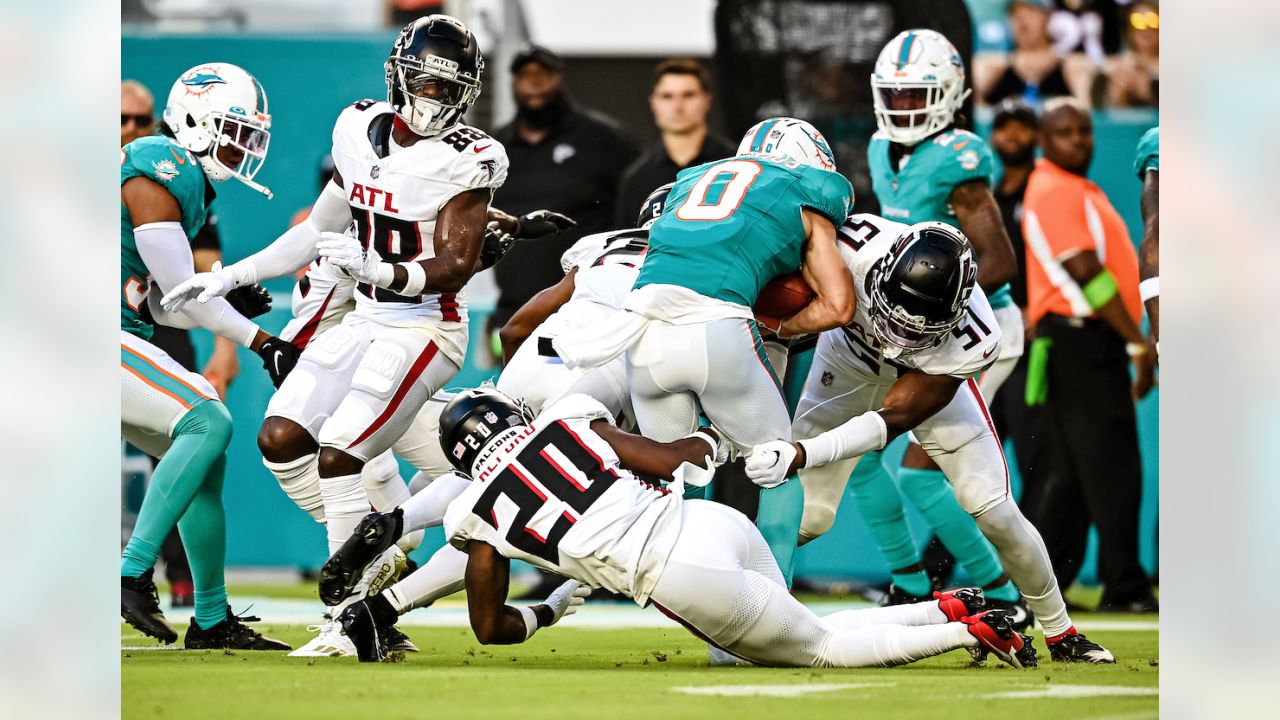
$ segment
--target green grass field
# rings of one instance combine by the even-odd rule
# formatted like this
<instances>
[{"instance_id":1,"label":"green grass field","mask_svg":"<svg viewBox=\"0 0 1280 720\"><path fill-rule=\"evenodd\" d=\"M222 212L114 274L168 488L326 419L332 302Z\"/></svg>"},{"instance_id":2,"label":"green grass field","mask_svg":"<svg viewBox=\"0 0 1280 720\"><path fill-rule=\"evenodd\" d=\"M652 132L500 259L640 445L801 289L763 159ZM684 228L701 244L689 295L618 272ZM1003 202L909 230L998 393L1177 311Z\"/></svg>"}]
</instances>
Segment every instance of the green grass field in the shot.
<instances>
[{"instance_id":1,"label":"green grass field","mask_svg":"<svg viewBox=\"0 0 1280 720\"><path fill-rule=\"evenodd\" d=\"M360 664L353 658L289 658L282 653L122 650L122 717L245 718L591 718L689 718L722 715L740 720L839 717L934 718L1001 717L1139 719L1157 716L1158 633L1155 629L1091 631L1089 636L1109 647L1120 658L1116 666L1060 665L1046 659L1038 669L1016 670L991 659L983 666L972 665L966 653L958 651L909 666L890 669L817 669L708 668L705 645L681 629L574 629L572 617L562 626L542 631L526 644L507 647L481 647L465 627L403 627L423 651L396 663ZM262 625L261 631L297 646L311 637L302 625ZM1155 622L1156 617L1080 614L1075 619L1086 631L1091 623ZM122 624L122 647L151 646L156 643ZM1046 654L1038 632L1037 649Z\"/></svg>"}]
</instances>

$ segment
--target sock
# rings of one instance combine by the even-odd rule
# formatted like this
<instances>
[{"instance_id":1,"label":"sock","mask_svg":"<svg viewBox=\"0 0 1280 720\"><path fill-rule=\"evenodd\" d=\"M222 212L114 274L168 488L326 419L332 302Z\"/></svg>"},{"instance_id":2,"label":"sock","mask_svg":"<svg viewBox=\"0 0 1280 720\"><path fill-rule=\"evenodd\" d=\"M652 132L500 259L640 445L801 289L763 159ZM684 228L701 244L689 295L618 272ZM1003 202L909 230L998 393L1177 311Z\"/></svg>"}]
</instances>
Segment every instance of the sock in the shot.
<instances>
[{"instance_id":1,"label":"sock","mask_svg":"<svg viewBox=\"0 0 1280 720\"><path fill-rule=\"evenodd\" d=\"M422 491L414 495L400 507L403 513L403 529L406 534L440 525L449 504L469 486L470 481L457 475L447 474L436 479Z\"/></svg>"},{"instance_id":2,"label":"sock","mask_svg":"<svg viewBox=\"0 0 1280 720\"><path fill-rule=\"evenodd\" d=\"M972 647L978 643L965 626L959 622L925 626L877 625L854 630L834 631L829 634L820 651L820 665L827 667L887 667L912 662L963 647Z\"/></svg>"},{"instance_id":3,"label":"sock","mask_svg":"<svg viewBox=\"0 0 1280 720\"><path fill-rule=\"evenodd\" d=\"M133 533L123 553L121 575L125 577L138 577L153 566L164 539L172 530L206 480L213 465L224 456L232 434L231 416L221 402L211 400L200 403L186 413L175 428L173 442L163 458L157 463L137 518Z\"/></svg>"},{"instance_id":4,"label":"sock","mask_svg":"<svg viewBox=\"0 0 1280 720\"><path fill-rule=\"evenodd\" d=\"M984 596L991 599L1009 602L1017 602L1021 597L1020 593L1011 581L1007 580L993 589L983 588Z\"/></svg>"},{"instance_id":5,"label":"sock","mask_svg":"<svg viewBox=\"0 0 1280 720\"><path fill-rule=\"evenodd\" d=\"M913 541L906 521L901 495L882 465L879 452L864 455L849 478L849 491L856 501L855 505L869 528L888 568L903 568L920 562L921 557ZM922 594L929 591L929 586L926 578Z\"/></svg>"},{"instance_id":6,"label":"sock","mask_svg":"<svg viewBox=\"0 0 1280 720\"><path fill-rule=\"evenodd\" d=\"M359 473L328 478L320 477L319 484L324 503L329 551L331 557L352 534L359 522L371 510Z\"/></svg>"},{"instance_id":7,"label":"sock","mask_svg":"<svg viewBox=\"0 0 1280 720\"><path fill-rule=\"evenodd\" d=\"M1000 553L1000 560L1044 631L1045 637L1054 637L1069 631L1073 624L1069 616L1041 536L1011 500L1005 500L988 509L976 518L984 535L990 539Z\"/></svg>"},{"instance_id":8,"label":"sock","mask_svg":"<svg viewBox=\"0 0 1280 720\"><path fill-rule=\"evenodd\" d=\"M918 596L928 596L932 590L932 583L925 570L906 572L891 572L891 579L894 585L904 592Z\"/></svg>"},{"instance_id":9,"label":"sock","mask_svg":"<svg viewBox=\"0 0 1280 720\"><path fill-rule=\"evenodd\" d=\"M787 588L791 585L794 568L794 559L799 531L804 510L804 490L797 478L781 485L759 491L759 507L756 519L757 527L767 543L785 579Z\"/></svg>"},{"instance_id":10,"label":"sock","mask_svg":"<svg viewBox=\"0 0 1280 720\"><path fill-rule=\"evenodd\" d=\"M224 575L226 547L226 523L222 497L226 462L225 453L211 467L205 482L192 500L177 526L186 549L194 585L195 621L204 630L226 619L228 601Z\"/></svg>"},{"instance_id":11,"label":"sock","mask_svg":"<svg viewBox=\"0 0 1280 720\"><path fill-rule=\"evenodd\" d=\"M979 586L991 585L1005 573L993 547L982 534L973 518L961 507L942 470L927 470L903 467L898 470L898 482L902 492L922 514L945 546Z\"/></svg>"},{"instance_id":12,"label":"sock","mask_svg":"<svg viewBox=\"0 0 1280 720\"><path fill-rule=\"evenodd\" d=\"M400 476L398 463L390 450L366 463L361 474L362 482L374 509L379 512L388 512L408 501L412 494ZM396 543L404 553L409 554L421 545L425 532L421 530L403 535Z\"/></svg>"},{"instance_id":13,"label":"sock","mask_svg":"<svg viewBox=\"0 0 1280 720\"><path fill-rule=\"evenodd\" d=\"M400 615L415 608L427 605L442 597L455 593L463 588L468 555L450 545L446 544L436 551L423 566L381 594Z\"/></svg>"},{"instance_id":14,"label":"sock","mask_svg":"<svg viewBox=\"0 0 1280 720\"><path fill-rule=\"evenodd\" d=\"M276 478L287 496L319 523L325 524L324 502L321 494L316 452L285 463L276 463L264 460L264 464Z\"/></svg>"},{"instance_id":15,"label":"sock","mask_svg":"<svg viewBox=\"0 0 1280 720\"><path fill-rule=\"evenodd\" d=\"M908 604L841 611L822 616L823 624L834 630L851 630L878 625L892 625L915 626L943 624L949 621L935 601Z\"/></svg>"}]
</instances>

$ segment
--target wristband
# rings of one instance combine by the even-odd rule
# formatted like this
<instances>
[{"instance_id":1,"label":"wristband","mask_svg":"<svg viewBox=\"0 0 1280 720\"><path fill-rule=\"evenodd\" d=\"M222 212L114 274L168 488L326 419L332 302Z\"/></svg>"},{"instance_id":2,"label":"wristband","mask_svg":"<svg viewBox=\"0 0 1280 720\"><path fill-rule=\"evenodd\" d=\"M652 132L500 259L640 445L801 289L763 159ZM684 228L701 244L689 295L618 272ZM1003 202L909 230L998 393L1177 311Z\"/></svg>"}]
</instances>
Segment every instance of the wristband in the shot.
<instances>
[{"instance_id":1,"label":"wristband","mask_svg":"<svg viewBox=\"0 0 1280 720\"><path fill-rule=\"evenodd\" d=\"M532 607L519 607L518 610L524 620L526 628L525 640L527 641L539 628L537 616Z\"/></svg>"},{"instance_id":2,"label":"wristband","mask_svg":"<svg viewBox=\"0 0 1280 720\"><path fill-rule=\"evenodd\" d=\"M1140 281L1139 288L1140 298L1143 303L1159 297L1159 276Z\"/></svg>"},{"instance_id":3,"label":"wristband","mask_svg":"<svg viewBox=\"0 0 1280 720\"><path fill-rule=\"evenodd\" d=\"M1085 298L1092 309L1097 310L1112 300L1118 294L1118 287L1115 279L1111 272L1105 268L1082 288Z\"/></svg>"},{"instance_id":4,"label":"wristband","mask_svg":"<svg viewBox=\"0 0 1280 720\"><path fill-rule=\"evenodd\" d=\"M404 262L398 264L404 268L407 274L407 280L405 286L397 293L406 296L416 296L422 294L426 284L427 280L425 268L418 262Z\"/></svg>"},{"instance_id":5,"label":"wristband","mask_svg":"<svg viewBox=\"0 0 1280 720\"><path fill-rule=\"evenodd\" d=\"M1126 354L1131 358L1135 358L1144 355L1147 351L1147 347L1145 343L1135 342L1127 342L1125 345Z\"/></svg>"},{"instance_id":6,"label":"wristband","mask_svg":"<svg viewBox=\"0 0 1280 720\"><path fill-rule=\"evenodd\" d=\"M684 437L689 438L700 438L707 442L711 446L710 456L714 459L718 455L719 449L719 444L712 436L703 430L699 429Z\"/></svg>"}]
</instances>

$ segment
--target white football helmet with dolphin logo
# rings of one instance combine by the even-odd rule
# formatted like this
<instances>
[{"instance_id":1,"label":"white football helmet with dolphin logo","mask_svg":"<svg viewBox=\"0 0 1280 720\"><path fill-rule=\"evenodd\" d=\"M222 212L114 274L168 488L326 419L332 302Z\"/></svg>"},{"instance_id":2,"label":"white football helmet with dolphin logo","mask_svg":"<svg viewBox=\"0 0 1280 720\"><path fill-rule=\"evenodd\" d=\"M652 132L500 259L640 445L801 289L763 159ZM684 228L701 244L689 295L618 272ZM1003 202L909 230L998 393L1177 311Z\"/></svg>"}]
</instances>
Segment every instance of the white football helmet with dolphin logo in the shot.
<instances>
[{"instance_id":1,"label":"white football helmet with dolphin logo","mask_svg":"<svg viewBox=\"0 0 1280 720\"><path fill-rule=\"evenodd\" d=\"M221 182L233 177L270 198L272 191L252 180L265 162L269 143L271 119L265 91L261 83L244 69L229 63L213 62L195 66L182 74L173 85L162 117L177 143L193 153L208 179ZM233 148L221 158L217 150L224 147Z\"/></svg>"},{"instance_id":2,"label":"white football helmet with dolphin logo","mask_svg":"<svg viewBox=\"0 0 1280 720\"><path fill-rule=\"evenodd\" d=\"M965 89L965 74L962 60L957 50L945 36L933 30L915 29L902 32L887 43L878 56L871 79L877 125L890 141L905 145L914 145L951 124L969 91Z\"/></svg>"}]
</instances>

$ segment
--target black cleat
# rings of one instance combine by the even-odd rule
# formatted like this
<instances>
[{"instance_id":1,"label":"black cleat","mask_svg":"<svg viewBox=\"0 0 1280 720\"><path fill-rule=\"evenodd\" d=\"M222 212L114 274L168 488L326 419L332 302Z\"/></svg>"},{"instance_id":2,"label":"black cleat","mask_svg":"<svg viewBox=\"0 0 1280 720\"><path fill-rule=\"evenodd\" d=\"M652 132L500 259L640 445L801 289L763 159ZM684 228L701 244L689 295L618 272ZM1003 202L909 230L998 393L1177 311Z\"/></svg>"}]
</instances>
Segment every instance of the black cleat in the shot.
<instances>
[{"instance_id":1,"label":"black cleat","mask_svg":"<svg viewBox=\"0 0 1280 720\"><path fill-rule=\"evenodd\" d=\"M903 590L895 584L891 584L887 592L880 598L879 603L882 606L889 606L927 602L934 599L932 592L921 595L914 595Z\"/></svg>"},{"instance_id":2,"label":"black cleat","mask_svg":"<svg viewBox=\"0 0 1280 720\"><path fill-rule=\"evenodd\" d=\"M389 513L371 513L360 521L353 533L323 566L319 576L319 596L326 605L335 606L350 595L368 564L391 547L400 536L403 528L403 512L398 508Z\"/></svg>"},{"instance_id":3,"label":"black cleat","mask_svg":"<svg viewBox=\"0 0 1280 720\"><path fill-rule=\"evenodd\" d=\"M1030 636L1019 634L1010 627L1008 613L1003 610L990 610L961 620L968 626L969 631L979 642L978 647L969 649L971 656L978 662L985 660L988 653L994 653L1003 661L1015 667L1022 668L1036 667L1038 662L1037 655Z\"/></svg>"},{"instance_id":4,"label":"black cleat","mask_svg":"<svg viewBox=\"0 0 1280 720\"><path fill-rule=\"evenodd\" d=\"M1023 598L1012 602L987 598L987 607L993 609L999 609L1007 611L1010 625L1015 631L1022 632L1031 627L1034 622L1035 618Z\"/></svg>"},{"instance_id":5,"label":"black cleat","mask_svg":"<svg viewBox=\"0 0 1280 720\"><path fill-rule=\"evenodd\" d=\"M277 640L266 637L246 626L243 622L257 622L260 618L247 616L242 617L234 615L229 605L226 618L209 629L201 629L193 616L187 630L184 642L186 650L215 649L265 650L287 651L292 649L289 645Z\"/></svg>"},{"instance_id":6,"label":"black cleat","mask_svg":"<svg viewBox=\"0 0 1280 720\"><path fill-rule=\"evenodd\" d=\"M156 638L166 645L177 641L178 634L165 618L160 608L157 588L153 580L154 569L149 569L137 578L121 577L121 616L131 626L148 636Z\"/></svg>"},{"instance_id":7,"label":"black cleat","mask_svg":"<svg viewBox=\"0 0 1280 720\"><path fill-rule=\"evenodd\" d=\"M390 651L389 642L393 635L395 621L399 615L381 595L367 598L348 606L337 618L344 632L354 645L360 662L382 662Z\"/></svg>"},{"instance_id":8,"label":"black cleat","mask_svg":"<svg viewBox=\"0 0 1280 720\"><path fill-rule=\"evenodd\" d=\"M1072 632L1049 644L1050 656L1054 661L1063 662L1083 662L1099 664L1111 664L1116 662L1114 655L1098 644L1087 639L1085 635Z\"/></svg>"},{"instance_id":9,"label":"black cleat","mask_svg":"<svg viewBox=\"0 0 1280 720\"><path fill-rule=\"evenodd\" d=\"M420 652L420 649L412 641L408 636L393 625L386 629L386 647L389 652Z\"/></svg>"}]
</instances>

